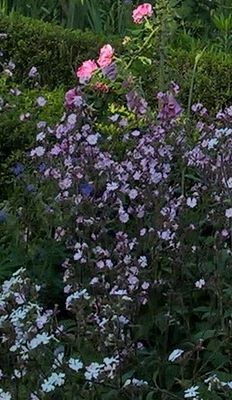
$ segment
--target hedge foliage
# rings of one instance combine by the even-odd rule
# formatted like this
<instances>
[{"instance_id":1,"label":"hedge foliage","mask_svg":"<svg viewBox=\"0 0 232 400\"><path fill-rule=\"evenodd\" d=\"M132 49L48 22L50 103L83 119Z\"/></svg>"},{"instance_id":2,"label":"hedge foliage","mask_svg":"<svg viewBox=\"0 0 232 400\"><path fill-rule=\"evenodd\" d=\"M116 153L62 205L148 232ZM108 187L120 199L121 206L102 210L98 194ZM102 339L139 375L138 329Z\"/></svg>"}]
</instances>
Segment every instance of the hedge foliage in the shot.
<instances>
[{"instance_id":1,"label":"hedge foliage","mask_svg":"<svg viewBox=\"0 0 232 400\"><path fill-rule=\"evenodd\" d=\"M24 161L28 162L26 156L26 152L31 148L35 141L36 133L38 133L37 124L38 121L45 121L51 126L57 123L61 116L63 111L64 91L61 87L51 91L44 89L24 89L19 96L14 96L10 91L8 82L4 79L0 79L0 92L4 103L2 111L0 109L0 163L1 167L0 172L0 186L1 196L6 192L8 184L11 182L11 174L9 173L13 165L18 161ZM46 107L38 107L36 103L38 96L42 96L47 100ZM19 118L25 113L30 113L30 116L23 121Z\"/></svg>"},{"instance_id":2,"label":"hedge foliage","mask_svg":"<svg viewBox=\"0 0 232 400\"><path fill-rule=\"evenodd\" d=\"M14 14L8 16L0 15L0 32L4 32L8 35L6 40L1 40L1 48L7 57L13 60L17 66L16 79L20 82L26 78L30 69L33 65L37 67L42 79L42 84L49 86L50 90L62 84L69 86L75 84L75 79L74 68L85 59L95 57L98 50L105 41L104 36L94 34L90 32L86 32L70 30L54 24L44 22Z\"/></svg>"},{"instance_id":3,"label":"hedge foliage","mask_svg":"<svg viewBox=\"0 0 232 400\"><path fill-rule=\"evenodd\" d=\"M100 36L93 33L69 30L53 24L46 23L17 15L0 16L0 32L4 32L8 35L7 39L0 41L3 52L17 64L16 80L21 83L27 76L28 72L32 65L36 66L41 74L42 84L47 86L52 90L59 85L63 85L67 88L73 86L76 82L74 70L84 59L96 57L98 51L103 43L110 42L120 51L119 39ZM206 50L203 55L198 65L194 88L193 101L200 101L211 109L218 109L225 104L229 104L232 99L232 54L218 54ZM188 96L197 49L187 50L179 49L175 47L168 50L169 54L166 72L171 80L176 80L182 86L181 98L182 102L187 105ZM155 58L146 79L146 87L150 95L154 96L158 89L158 66Z\"/></svg>"}]
</instances>

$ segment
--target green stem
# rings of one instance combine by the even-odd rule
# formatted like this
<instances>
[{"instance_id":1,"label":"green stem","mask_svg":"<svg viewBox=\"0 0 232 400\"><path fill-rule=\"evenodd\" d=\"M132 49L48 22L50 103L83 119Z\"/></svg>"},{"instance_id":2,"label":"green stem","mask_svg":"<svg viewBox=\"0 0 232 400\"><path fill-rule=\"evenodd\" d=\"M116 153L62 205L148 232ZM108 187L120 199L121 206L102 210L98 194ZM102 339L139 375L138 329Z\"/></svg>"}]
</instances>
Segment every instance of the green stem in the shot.
<instances>
[{"instance_id":1,"label":"green stem","mask_svg":"<svg viewBox=\"0 0 232 400\"><path fill-rule=\"evenodd\" d=\"M134 61L136 57L140 54L141 54L141 53L150 41L156 32L157 32L158 28L155 28L150 34L147 39L146 39L144 43L137 53L133 56L127 65L125 69L128 70Z\"/></svg>"},{"instance_id":2,"label":"green stem","mask_svg":"<svg viewBox=\"0 0 232 400\"><path fill-rule=\"evenodd\" d=\"M187 114L188 118L190 117L191 107L193 95L193 91L195 79L198 63L202 56L205 50L205 48L204 48L201 53L197 54L195 58L195 62L194 64L192 76L191 81L190 89L189 93L188 102Z\"/></svg>"}]
</instances>

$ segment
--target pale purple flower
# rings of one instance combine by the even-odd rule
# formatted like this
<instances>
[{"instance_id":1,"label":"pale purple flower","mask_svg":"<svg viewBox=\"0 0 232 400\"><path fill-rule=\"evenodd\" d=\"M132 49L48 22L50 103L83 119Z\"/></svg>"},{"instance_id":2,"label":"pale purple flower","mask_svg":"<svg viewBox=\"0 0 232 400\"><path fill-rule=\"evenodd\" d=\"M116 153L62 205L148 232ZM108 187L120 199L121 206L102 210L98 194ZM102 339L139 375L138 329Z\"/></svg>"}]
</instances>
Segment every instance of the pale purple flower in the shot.
<instances>
[{"instance_id":1,"label":"pale purple flower","mask_svg":"<svg viewBox=\"0 0 232 400\"><path fill-rule=\"evenodd\" d=\"M138 191L136 189L132 189L131 191L130 189L129 196L132 201L133 200L138 196Z\"/></svg>"},{"instance_id":2,"label":"pale purple flower","mask_svg":"<svg viewBox=\"0 0 232 400\"><path fill-rule=\"evenodd\" d=\"M181 107L172 94L168 93L158 93L158 98L161 104L161 108L158 116L160 119L165 121L168 120L177 118L181 113L182 112L182 108Z\"/></svg>"},{"instance_id":3,"label":"pale purple flower","mask_svg":"<svg viewBox=\"0 0 232 400\"><path fill-rule=\"evenodd\" d=\"M80 89L74 88L69 90L68 90L65 95L65 106L69 108L78 107L79 107L83 104L83 100Z\"/></svg>"},{"instance_id":4,"label":"pale purple flower","mask_svg":"<svg viewBox=\"0 0 232 400\"><path fill-rule=\"evenodd\" d=\"M144 115L147 111L148 104L146 101L143 97L139 95L137 91L132 90L126 95L127 105L129 110L133 111L140 116Z\"/></svg>"},{"instance_id":5,"label":"pale purple flower","mask_svg":"<svg viewBox=\"0 0 232 400\"><path fill-rule=\"evenodd\" d=\"M188 207L192 208L196 207L197 203L197 199L196 198L192 198L188 197L187 199L187 203Z\"/></svg>"},{"instance_id":6,"label":"pale purple flower","mask_svg":"<svg viewBox=\"0 0 232 400\"><path fill-rule=\"evenodd\" d=\"M38 75L38 71L36 67L34 65L30 70L28 74L29 77L32 78L36 77Z\"/></svg>"},{"instance_id":7,"label":"pale purple flower","mask_svg":"<svg viewBox=\"0 0 232 400\"><path fill-rule=\"evenodd\" d=\"M87 142L91 145L96 145L99 137L99 134L92 134L90 135L86 138Z\"/></svg>"},{"instance_id":8,"label":"pale purple flower","mask_svg":"<svg viewBox=\"0 0 232 400\"><path fill-rule=\"evenodd\" d=\"M39 96L37 99L37 103L40 107L44 107L45 106L47 102L45 98L43 96Z\"/></svg>"},{"instance_id":9,"label":"pale purple flower","mask_svg":"<svg viewBox=\"0 0 232 400\"><path fill-rule=\"evenodd\" d=\"M232 218L232 208L230 208L225 211L225 215L228 219Z\"/></svg>"},{"instance_id":10,"label":"pale purple flower","mask_svg":"<svg viewBox=\"0 0 232 400\"><path fill-rule=\"evenodd\" d=\"M44 132L39 132L41 133L37 134L36 139L36 141L43 141L45 139L46 135Z\"/></svg>"},{"instance_id":11,"label":"pale purple flower","mask_svg":"<svg viewBox=\"0 0 232 400\"><path fill-rule=\"evenodd\" d=\"M45 153L45 148L41 146L39 146L37 147L31 151L30 155L33 157L34 156L42 157Z\"/></svg>"}]
</instances>

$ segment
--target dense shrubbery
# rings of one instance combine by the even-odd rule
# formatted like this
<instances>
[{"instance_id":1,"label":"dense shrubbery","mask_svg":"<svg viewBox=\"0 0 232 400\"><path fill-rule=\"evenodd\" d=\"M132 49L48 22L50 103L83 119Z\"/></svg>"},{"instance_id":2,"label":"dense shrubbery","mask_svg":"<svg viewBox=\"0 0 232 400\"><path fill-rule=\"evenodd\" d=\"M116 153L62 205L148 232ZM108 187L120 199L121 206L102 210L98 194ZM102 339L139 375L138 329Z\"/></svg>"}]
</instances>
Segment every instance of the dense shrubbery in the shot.
<instances>
[{"instance_id":1,"label":"dense shrubbery","mask_svg":"<svg viewBox=\"0 0 232 400\"><path fill-rule=\"evenodd\" d=\"M15 191L11 199L3 203L0 210L1 264L15 270L17 264L26 266L4 282L0 296L1 370L0 398L5 399L83 399L100 400L115 399L163 400L188 398L198 400L231 399L231 287L232 155L232 107L227 107L214 116L200 103L192 104L192 96L188 102L191 107L185 112L177 99L179 87L173 80L166 91L160 91L151 103L147 101L141 84L157 48L160 31L149 3L133 12L134 21L142 28L124 46L124 51L119 58L110 44L102 47L99 55L84 62L76 71L80 83L65 94L66 112L54 128L35 113L38 130L35 144L26 157L26 165L14 165ZM40 96L36 103L46 112L44 98ZM166 83L161 68L158 77L160 84ZM159 61L162 67L162 52L160 48ZM63 292L58 292L63 278ZM4 102L3 114L8 111Z\"/></svg>"},{"instance_id":2,"label":"dense shrubbery","mask_svg":"<svg viewBox=\"0 0 232 400\"><path fill-rule=\"evenodd\" d=\"M25 89L23 85L17 85L8 75L0 79L0 91L1 95L0 116L0 156L1 170L0 174L1 198L7 191L7 184L11 180L11 176L8 171L16 161L22 161L25 157L25 152L33 145L35 138L37 128L36 121L41 120L46 120L48 124L54 125L62 114L64 89L58 88L51 92L45 89L37 88L31 88ZM46 100L46 110L37 104L37 99L43 96Z\"/></svg>"},{"instance_id":3,"label":"dense shrubbery","mask_svg":"<svg viewBox=\"0 0 232 400\"><path fill-rule=\"evenodd\" d=\"M5 16L1 16L0 23L0 31L8 34L7 39L1 42L1 48L9 59L13 59L18 68L15 77L19 83L25 79L32 65L36 66L41 74L42 84L48 86L53 89L61 84L67 86L75 83L75 76L74 69L76 65L83 61L85 57L90 58L94 57L104 41L104 37L88 32L67 30L57 25L43 22L20 16L16 14L9 17Z\"/></svg>"},{"instance_id":4,"label":"dense shrubbery","mask_svg":"<svg viewBox=\"0 0 232 400\"><path fill-rule=\"evenodd\" d=\"M17 66L15 77L18 83L27 78L28 71L33 64L37 67L41 75L42 83L53 89L59 85L63 85L67 88L75 84L74 67L84 60L95 57L105 38L91 33L85 33L65 30L60 27L22 17L16 15L11 17L2 17L0 21L0 31L8 33L8 38L3 41L1 46L9 59L13 59ZM200 61L196 74L196 85L194 91L194 100L200 99L209 109L218 109L224 104L229 104L231 99L231 84L232 80L231 69L232 56L205 51ZM184 50L175 47L168 50L165 74L167 79L175 79L182 82L181 100L183 104L187 105L188 96L195 59L200 49ZM159 86L158 78L159 70L158 58L153 55L151 67L146 66L147 72L143 74L144 88L148 93L150 100L154 98ZM112 39L106 38L112 42L118 53L122 52L122 47L117 38Z\"/></svg>"}]
</instances>

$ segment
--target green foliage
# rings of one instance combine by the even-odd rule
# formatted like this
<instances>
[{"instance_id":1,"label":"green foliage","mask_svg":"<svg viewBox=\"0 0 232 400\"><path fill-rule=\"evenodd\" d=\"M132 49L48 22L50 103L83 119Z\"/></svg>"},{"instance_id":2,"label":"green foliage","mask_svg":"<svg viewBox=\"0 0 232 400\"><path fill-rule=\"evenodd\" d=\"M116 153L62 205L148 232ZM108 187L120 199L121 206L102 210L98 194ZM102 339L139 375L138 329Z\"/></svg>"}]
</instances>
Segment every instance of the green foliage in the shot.
<instances>
[{"instance_id":1,"label":"green foliage","mask_svg":"<svg viewBox=\"0 0 232 400\"><path fill-rule=\"evenodd\" d=\"M26 151L30 149L35 140L36 133L38 132L36 124L40 120L45 121L50 125L55 124L62 114L64 97L64 89L58 88L51 93L46 89L24 89L19 96L14 96L10 91L10 86L6 79L1 78L0 81L0 91L4 104L3 109L0 113L0 156L1 170L0 175L1 199L7 191L7 187L11 182L11 174L9 174L9 170L16 161L21 161L26 159ZM36 106L36 101L39 96L43 96L47 101L45 108ZM30 113L30 117L24 121L20 121L20 116L28 112Z\"/></svg>"},{"instance_id":2,"label":"green foliage","mask_svg":"<svg viewBox=\"0 0 232 400\"><path fill-rule=\"evenodd\" d=\"M205 50L199 62L196 69L193 91L192 103L200 101L206 107L213 110L218 110L227 104L228 106L232 99L232 75L231 71L232 55L225 57L212 51ZM173 80L180 83L181 87L180 99L184 107L187 108L188 101L191 84L194 65L197 56L202 51L194 49L187 51L183 49L171 49L170 47L165 67L165 72L167 81ZM159 77L158 70L158 63L154 59L152 66L147 68L147 72L144 78L144 88L146 89L148 97L154 99L158 89L158 81Z\"/></svg>"},{"instance_id":3,"label":"green foliage","mask_svg":"<svg viewBox=\"0 0 232 400\"><path fill-rule=\"evenodd\" d=\"M27 77L28 72L33 64L37 67L42 78L42 85L46 85L53 90L56 86L63 85L68 88L76 84L74 69L84 60L96 57L100 46L104 43L111 42L119 54L122 48L118 38L106 38L89 33L77 32L66 30L60 27L38 21L31 20L24 17L13 16L11 17L2 17L0 21L0 31L8 33L8 38L2 41L2 47L5 54L15 62L17 67L15 76L19 83ZM231 86L232 78L231 69L232 55L223 53L218 54L210 50L206 50L198 65L193 93L193 101L199 100L207 107L214 109L220 108L224 103L229 104L231 97ZM175 80L182 83L181 99L186 108L190 88L195 57L204 46L185 35L185 40L182 34L181 46L185 42L182 50L174 43L167 51L167 63L165 67L166 81ZM150 100L155 98L159 85L160 66L157 57L151 54L152 65L142 63L138 66L137 73L145 72L142 77L144 90L148 93Z\"/></svg>"},{"instance_id":4,"label":"green foliage","mask_svg":"<svg viewBox=\"0 0 232 400\"><path fill-rule=\"evenodd\" d=\"M0 0L0 10L7 15L16 12L26 16L52 22L57 22L68 28L83 29L90 29L96 33L103 33L107 34L112 33L122 35L124 33L131 21L131 14L132 2L126 2L123 0L115 0L113 1L107 0L26 0Z\"/></svg>"},{"instance_id":5,"label":"green foliage","mask_svg":"<svg viewBox=\"0 0 232 400\"><path fill-rule=\"evenodd\" d=\"M16 15L12 15L9 17L5 16L1 16L0 21L0 32L4 32L8 34L7 39L1 41L1 47L6 56L14 61L17 67L16 78L18 82L22 82L27 76L30 69L33 65L37 67L42 78L42 85L47 85L52 89L62 84L68 87L76 82L74 70L83 60L95 57L99 48L107 40L102 36L98 36L89 32L84 33L80 31L65 30L64 28L51 24ZM114 39L112 43L118 42L118 39ZM108 36L107 41L112 40Z\"/></svg>"}]
</instances>

